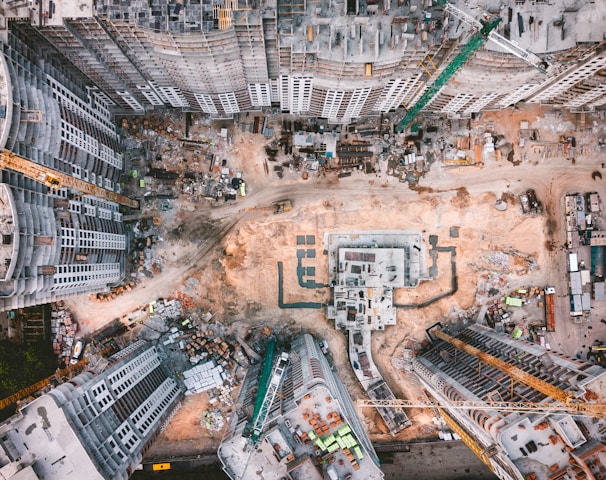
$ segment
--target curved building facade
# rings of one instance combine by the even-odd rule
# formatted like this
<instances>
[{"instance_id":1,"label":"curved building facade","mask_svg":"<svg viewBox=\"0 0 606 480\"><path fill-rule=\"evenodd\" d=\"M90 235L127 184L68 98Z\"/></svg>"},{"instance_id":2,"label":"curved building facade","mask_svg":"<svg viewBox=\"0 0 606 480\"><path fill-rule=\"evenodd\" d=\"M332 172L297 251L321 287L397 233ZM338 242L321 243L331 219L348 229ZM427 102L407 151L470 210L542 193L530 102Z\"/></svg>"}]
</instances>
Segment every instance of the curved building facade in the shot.
<instances>
[{"instance_id":1,"label":"curved building facade","mask_svg":"<svg viewBox=\"0 0 606 480\"><path fill-rule=\"evenodd\" d=\"M77 294L103 291L123 278L126 239L118 205L90 195L84 195L66 188L51 190L45 185L12 170L4 169L0 172L0 183L2 244L0 248L0 310L38 305ZM92 183L109 190L115 190L123 167L118 135L105 102L95 86L76 69L69 65L58 51L46 43L32 27L25 24L8 33L0 60L0 150Z\"/></svg>"},{"instance_id":2,"label":"curved building facade","mask_svg":"<svg viewBox=\"0 0 606 480\"><path fill-rule=\"evenodd\" d=\"M490 402L538 403L559 405L554 399L546 395L539 384L544 382L559 392L566 392L575 401L592 403L596 398L600 403L605 393L603 387L606 370L596 365L545 350L535 344L515 339L478 325L471 325L454 334L457 340L497 360L493 362L485 357L480 361L476 357L446 341L438 340L413 360L413 371L433 398L440 402L446 422L489 467L501 480L522 480L530 477L539 480L551 480L569 478L600 478L599 466L594 459L604 455L606 445L598 441L605 426L604 419L576 415L571 411L531 411L527 412L507 411L490 408ZM503 370L495 367L497 363L516 369L526 379L526 383L518 382ZM477 408L449 408L449 402L478 402Z\"/></svg>"},{"instance_id":3,"label":"curved building facade","mask_svg":"<svg viewBox=\"0 0 606 480\"><path fill-rule=\"evenodd\" d=\"M170 106L221 117L272 106L283 112L324 118L335 123L346 123L366 115L379 115L410 107L443 69L452 62L472 33L468 25L433 2L357 0L337 1L247 0L178 2L153 0L144 3L127 0L118 3L104 0L83 2L79 10L55 2L51 12L5 5L6 16L15 19L8 28L22 28L24 19L98 87L110 107L123 112L141 112L155 106ZM604 39L603 28L605 0L530 2L489 0L456 3L456 7L477 20L487 15L503 18L498 31L506 38L544 58L552 66L546 76L490 42L435 96L425 110L461 118L488 109L504 108L521 101L541 102L581 111L590 111L606 104Z\"/></svg>"},{"instance_id":4,"label":"curved building facade","mask_svg":"<svg viewBox=\"0 0 606 480\"><path fill-rule=\"evenodd\" d=\"M114 363L101 373L84 372L40 397L21 409L19 413L0 426L0 472L5 479L53 479L127 480L141 462L147 449L180 405L183 390L170 375L161 360L155 347L139 341L110 359Z\"/></svg>"}]
</instances>

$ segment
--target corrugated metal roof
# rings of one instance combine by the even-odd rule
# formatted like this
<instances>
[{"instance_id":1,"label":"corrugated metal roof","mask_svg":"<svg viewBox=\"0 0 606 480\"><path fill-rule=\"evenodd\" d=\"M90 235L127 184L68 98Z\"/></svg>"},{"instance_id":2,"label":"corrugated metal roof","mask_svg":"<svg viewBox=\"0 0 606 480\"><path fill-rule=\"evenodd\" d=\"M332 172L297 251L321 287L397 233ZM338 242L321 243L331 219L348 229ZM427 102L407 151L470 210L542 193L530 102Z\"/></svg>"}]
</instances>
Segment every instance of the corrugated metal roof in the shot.
<instances>
[{"instance_id":1,"label":"corrugated metal roof","mask_svg":"<svg viewBox=\"0 0 606 480\"><path fill-rule=\"evenodd\" d=\"M574 295L582 295L581 273L577 271L577 272L570 272L571 294Z\"/></svg>"}]
</instances>

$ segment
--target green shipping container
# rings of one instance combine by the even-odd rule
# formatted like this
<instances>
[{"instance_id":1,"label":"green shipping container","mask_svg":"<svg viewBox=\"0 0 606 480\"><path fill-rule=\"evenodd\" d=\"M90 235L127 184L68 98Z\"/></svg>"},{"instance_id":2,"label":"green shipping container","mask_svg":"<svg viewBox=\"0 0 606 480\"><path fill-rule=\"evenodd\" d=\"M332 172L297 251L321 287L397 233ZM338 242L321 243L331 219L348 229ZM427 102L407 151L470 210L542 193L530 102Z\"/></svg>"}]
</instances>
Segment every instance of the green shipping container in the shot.
<instances>
[{"instance_id":1,"label":"green shipping container","mask_svg":"<svg viewBox=\"0 0 606 480\"><path fill-rule=\"evenodd\" d=\"M354 452L359 462L360 461L364 458L363 457L362 452L359 446L355 446L354 448Z\"/></svg>"}]
</instances>

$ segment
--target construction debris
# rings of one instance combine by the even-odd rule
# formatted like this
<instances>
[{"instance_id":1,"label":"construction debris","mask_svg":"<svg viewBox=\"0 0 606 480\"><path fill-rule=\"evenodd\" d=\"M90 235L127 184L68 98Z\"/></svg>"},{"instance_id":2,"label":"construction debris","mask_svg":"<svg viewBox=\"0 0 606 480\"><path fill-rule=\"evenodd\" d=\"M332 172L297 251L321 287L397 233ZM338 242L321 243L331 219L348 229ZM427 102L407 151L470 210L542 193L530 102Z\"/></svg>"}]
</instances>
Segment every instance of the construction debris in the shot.
<instances>
[{"instance_id":1,"label":"construction debris","mask_svg":"<svg viewBox=\"0 0 606 480\"><path fill-rule=\"evenodd\" d=\"M225 423L225 418L221 410L217 409L203 411L200 421L200 425L212 431L221 431Z\"/></svg>"},{"instance_id":2,"label":"construction debris","mask_svg":"<svg viewBox=\"0 0 606 480\"><path fill-rule=\"evenodd\" d=\"M55 354L62 358L68 363L71 356L73 347L75 344L75 336L78 330L78 324L69 311L65 309L62 302L57 302L52 304L51 319L51 331L53 350Z\"/></svg>"}]
</instances>

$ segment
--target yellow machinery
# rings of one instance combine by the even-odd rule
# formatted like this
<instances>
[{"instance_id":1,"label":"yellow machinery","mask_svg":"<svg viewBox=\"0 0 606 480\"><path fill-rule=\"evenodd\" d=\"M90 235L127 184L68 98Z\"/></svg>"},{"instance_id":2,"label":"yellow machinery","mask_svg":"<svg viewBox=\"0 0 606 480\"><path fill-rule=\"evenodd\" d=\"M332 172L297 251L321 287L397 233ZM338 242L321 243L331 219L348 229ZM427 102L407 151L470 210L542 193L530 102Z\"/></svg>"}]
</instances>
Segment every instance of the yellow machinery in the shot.
<instances>
[{"instance_id":1,"label":"yellow machinery","mask_svg":"<svg viewBox=\"0 0 606 480\"><path fill-rule=\"evenodd\" d=\"M53 375L31 385L21 390L10 396L0 400L0 410L5 408L23 399L47 386L55 380L61 381L62 378L66 376L80 373L89 362L89 358L84 358L76 363L67 366L66 368L59 370ZM99 355L104 355L111 351L113 347L107 347L99 352Z\"/></svg>"},{"instance_id":2,"label":"yellow machinery","mask_svg":"<svg viewBox=\"0 0 606 480\"><path fill-rule=\"evenodd\" d=\"M139 208L139 202L135 200L69 175L39 164L19 156L7 150L2 150L0 153L0 168L14 170L36 181L44 184L52 189L69 188L76 190L86 195L92 195L110 201L133 208Z\"/></svg>"},{"instance_id":3,"label":"yellow machinery","mask_svg":"<svg viewBox=\"0 0 606 480\"><path fill-rule=\"evenodd\" d=\"M266 211L272 210L276 214L287 212L292 210L292 203L290 199L286 199L273 202L271 206L255 207L246 208L245 210L246 212L255 211L261 211L268 210Z\"/></svg>"},{"instance_id":4,"label":"yellow machinery","mask_svg":"<svg viewBox=\"0 0 606 480\"><path fill-rule=\"evenodd\" d=\"M588 403L575 398L571 392L567 392L544 381L475 347L440 330L432 330L432 335L479 359L478 368L480 374L482 363L505 372L511 379L513 387L515 381L529 386L551 398L553 400L542 402L467 401L446 401L442 402L433 400L422 401L397 399L389 400L358 400L356 405L389 408L404 408L408 407L437 408L448 426L461 437L462 441L492 470L493 468L488 454L485 449L474 440L471 435L450 416L445 410L459 409L464 410L495 410L503 412L526 412L550 414L567 414L588 416L598 418L606 418L606 404L594 403Z\"/></svg>"},{"instance_id":5,"label":"yellow machinery","mask_svg":"<svg viewBox=\"0 0 606 480\"><path fill-rule=\"evenodd\" d=\"M491 410L548 413L568 413L574 415L581 415L599 418L606 418L606 404L590 403L574 398L573 392L567 392L544 381L512 365L474 347L459 339L455 338L440 330L433 330L432 335L479 359L478 367L481 371L482 363L498 369L507 374L512 380L512 390L515 381L529 386L549 397L554 401L542 402L509 402L487 401L450 401L446 403L400 400L364 400L358 401L358 405L382 407L446 407L456 409L482 409Z\"/></svg>"},{"instance_id":6,"label":"yellow machinery","mask_svg":"<svg viewBox=\"0 0 606 480\"><path fill-rule=\"evenodd\" d=\"M361 399L356 402L358 406L365 407L402 408L436 408L440 409L445 408L457 410L494 410L502 412L522 412L552 414L567 414L596 417L606 417L606 405L602 404L582 404L591 408L581 408L572 412L570 406L554 402L517 402L495 401L453 401L443 402L428 400L405 400L401 399L383 400L371 400Z\"/></svg>"}]
</instances>

